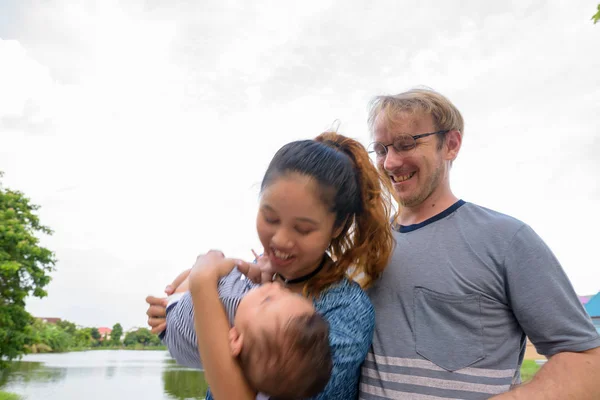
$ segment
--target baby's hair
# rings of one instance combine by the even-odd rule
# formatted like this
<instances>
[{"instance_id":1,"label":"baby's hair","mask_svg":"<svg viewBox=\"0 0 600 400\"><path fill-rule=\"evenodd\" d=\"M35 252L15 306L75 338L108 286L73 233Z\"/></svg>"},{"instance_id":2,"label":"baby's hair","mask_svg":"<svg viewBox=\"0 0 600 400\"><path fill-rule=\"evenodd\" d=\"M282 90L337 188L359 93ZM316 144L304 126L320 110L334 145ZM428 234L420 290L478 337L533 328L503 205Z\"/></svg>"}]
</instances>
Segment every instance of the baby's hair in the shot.
<instances>
[{"instance_id":1,"label":"baby's hair","mask_svg":"<svg viewBox=\"0 0 600 400\"><path fill-rule=\"evenodd\" d=\"M315 396L323 391L329 380L333 366L331 350L329 344L329 326L326 320L317 312L310 314L305 314L291 318L282 328L270 334L264 332L259 335L247 337L240 355L240 361L245 377L253 388L278 400L290 400Z\"/></svg>"}]
</instances>

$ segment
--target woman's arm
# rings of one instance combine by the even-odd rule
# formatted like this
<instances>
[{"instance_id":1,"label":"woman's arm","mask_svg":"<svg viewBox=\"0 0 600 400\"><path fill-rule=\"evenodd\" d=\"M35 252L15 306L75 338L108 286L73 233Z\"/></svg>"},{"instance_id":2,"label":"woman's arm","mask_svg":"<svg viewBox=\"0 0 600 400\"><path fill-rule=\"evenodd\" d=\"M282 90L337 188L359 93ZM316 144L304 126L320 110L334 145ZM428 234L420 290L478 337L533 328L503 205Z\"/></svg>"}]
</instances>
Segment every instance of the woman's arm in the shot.
<instances>
[{"instance_id":1,"label":"woman's arm","mask_svg":"<svg viewBox=\"0 0 600 400\"><path fill-rule=\"evenodd\" d=\"M361 367L371 345L375 323L373 306L367 296L357 284L344 284L323 295L322 299L316 302L317 309L330 324L330 344L333 355L333 368L330 380L322 393L313 398L313 400L352 399L358 399L358 386L360 377Z\"/></svg>"},{"instance_id":2,"label":"woman's arm","mask_svg":"<svg viewBox=\"0 0 600 400\"><path fill-rule=\"evenodd\" d=\"M192 298L194 310L194 324L196 332L200 357L203 361L205 372L205 376L215 400L239 399L244 400L254 400L257 392L251 389L246 381L237 360L232 356L229 343L229 323L218 295L217 286L220 277L230 272L238 261L209 255L199 257L190 274L190 291Z\"/></svg>"}]
</instances>

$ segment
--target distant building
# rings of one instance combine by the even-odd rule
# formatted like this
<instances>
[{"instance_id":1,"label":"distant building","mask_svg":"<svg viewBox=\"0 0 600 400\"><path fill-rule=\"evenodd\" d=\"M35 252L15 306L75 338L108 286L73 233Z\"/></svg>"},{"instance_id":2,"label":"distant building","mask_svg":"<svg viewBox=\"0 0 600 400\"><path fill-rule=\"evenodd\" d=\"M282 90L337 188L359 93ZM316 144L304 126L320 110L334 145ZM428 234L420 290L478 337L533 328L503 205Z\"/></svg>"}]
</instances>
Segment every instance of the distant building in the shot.
<instances>
[{"instance_id":1,"label":"distant building","mask_svg":"<svg viewBox=\"0 0 600 400\"><path fill-rule=\"evenodd\" d=\"M590 316L595 326L600 334L600 292L599 292L588 300L584 306L587 312Z\"/></svg>"},{"instance_id":2,"label":"distant building","mask_svg":"<svg viewBox=\"0 0 600 400\"><path fill-rule=\"evenodd\" d=\"M581 303L585 306L594 295L587 295L585 296L578 296Z\"/></svg>"},{"instance_id":3,"label":"distant building","mask_svg":"<svg viewBox=\"0 0 600 400\"><path fill-rule=\"evenodd\" d=\"M103 340L105 339L109 340L111 336L112 329L107 327L99 327L98 329L97 327L99 334L100 332L101 340Z\"/></svg>"},{"instance_id":4,"label":"distant building","mask_svg":"<svg viewBox=\"0 0 600 400\"><path fill-rule=\"evenodd\" d=\"M59 322L61 322L61 318L45 317L37 317L37 319L42 321L43 322L51 324L55 324Z\"/></svg>"}]
</instances>

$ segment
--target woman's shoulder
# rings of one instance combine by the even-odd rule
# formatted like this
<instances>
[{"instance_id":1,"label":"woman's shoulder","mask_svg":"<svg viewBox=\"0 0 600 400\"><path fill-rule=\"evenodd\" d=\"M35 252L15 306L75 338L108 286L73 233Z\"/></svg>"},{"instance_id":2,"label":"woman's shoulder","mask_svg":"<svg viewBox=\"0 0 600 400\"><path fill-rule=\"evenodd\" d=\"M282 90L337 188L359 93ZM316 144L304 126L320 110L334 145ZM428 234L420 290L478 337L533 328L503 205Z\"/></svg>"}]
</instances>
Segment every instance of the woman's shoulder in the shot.
<instances>
[{"instance_id":1,"label":"woman's shoulder","mask_svg":"<svg viewBox=\"0 0 600 400\"><path fill-rule=\"evenodd\" d=\"M374 308L368 296L359 284L346 278L324 290L314 302L316 310L332 323L332 319L337 319L350 320L356 318L364 320L374 319Z\"/></svg>"}]
</instances>

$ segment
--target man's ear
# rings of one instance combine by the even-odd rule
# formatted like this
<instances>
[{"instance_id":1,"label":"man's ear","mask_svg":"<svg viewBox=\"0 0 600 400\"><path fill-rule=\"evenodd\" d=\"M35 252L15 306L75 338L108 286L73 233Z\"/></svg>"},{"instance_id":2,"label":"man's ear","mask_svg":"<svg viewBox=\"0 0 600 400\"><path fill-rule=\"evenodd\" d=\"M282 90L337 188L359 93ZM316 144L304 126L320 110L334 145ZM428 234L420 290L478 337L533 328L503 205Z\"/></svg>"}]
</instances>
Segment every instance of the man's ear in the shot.
<instances>
[{"instance_id":1,"label":"man's ear","mask_svg":"<svg viewBox=\"0 0 600 400\"><path fill-rule=\"evenodd\" d=\"M229 340L231 355L236 358L240 355L242 349L243 341L243 334L239 333L239 331L234 327L232 327L229 332Z\"/></svg>"},{"instance_id":2,"label":"man's ear","mask_svg":"<svg viewBox=\"0 0 600 400\"><path fill-rule=\"evenodd\" d=\"M462 142L462 133L456 130L450 130L446 135L444 146L446 151L446 160L450 161L454 161L458 155Z\"/></svg>"}]
</instances>

